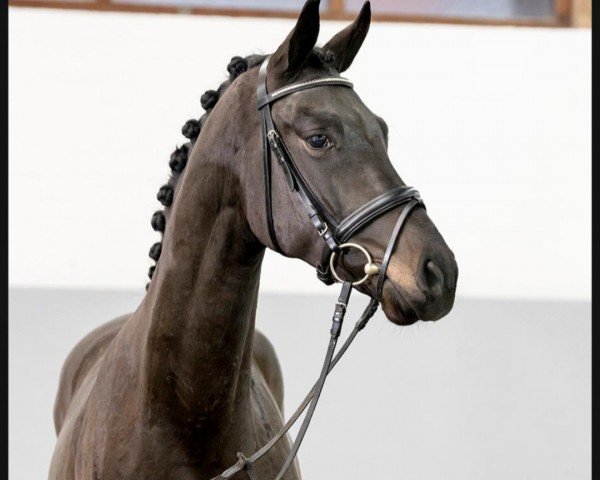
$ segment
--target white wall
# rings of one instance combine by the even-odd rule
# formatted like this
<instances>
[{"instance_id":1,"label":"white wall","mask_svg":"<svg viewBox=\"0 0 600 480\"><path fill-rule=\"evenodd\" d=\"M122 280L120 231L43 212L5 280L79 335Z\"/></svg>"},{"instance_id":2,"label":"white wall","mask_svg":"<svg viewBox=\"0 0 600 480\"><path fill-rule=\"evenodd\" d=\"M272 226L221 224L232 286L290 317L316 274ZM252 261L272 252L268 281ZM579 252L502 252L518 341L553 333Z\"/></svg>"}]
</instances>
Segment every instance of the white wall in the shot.
<instances>
[{"instance_id":1,"label":"white wall","mask_svg":"<svg viewBox=\"0 0 600 480\"><path fill-rule=\"evenodd\" d=\"M460 267L459 290L461 295L590 299L591 101L590 30L529 29L389 24L374 24L361 52L348 74L366 103L390 124L390 154L403 178L420 189L432 217L455 252ZM148 265L147 249L157 238L149 226L150 215L157 207L155 192L168 176L168 156L177 142L183 142L179 129L186 119L200 116L199 97L204 90L215 87L225 78L225 68L230 56L272 51L292 27L292 21L167 15L101 14L10 8L9 82L10 108L10 280L13 285L92 287L143 287ZM324 290L306 265L269 255L264 269L263 288L270 291L319 292ZM322 23L323 42L343 26L338 22Z\"/></svg>"}]
</instances>

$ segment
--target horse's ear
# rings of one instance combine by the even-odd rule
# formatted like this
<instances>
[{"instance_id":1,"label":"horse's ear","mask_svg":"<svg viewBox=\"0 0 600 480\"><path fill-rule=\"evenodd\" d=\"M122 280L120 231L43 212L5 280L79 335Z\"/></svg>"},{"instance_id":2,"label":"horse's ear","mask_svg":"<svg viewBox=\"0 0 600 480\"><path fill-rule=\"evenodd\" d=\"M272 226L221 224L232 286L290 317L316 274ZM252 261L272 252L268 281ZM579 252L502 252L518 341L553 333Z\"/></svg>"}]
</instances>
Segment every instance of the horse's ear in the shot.
<instances>
[{"instance_id":1,"label":"horse's ear","mask_svg":"<svg viewBox=\"0 0 600 480\"><path fill-rule=\"evenodd\" d=\"M275 71L279 74L289 76L300 70L316 43L319 31L319 8L320 0L307 0L302 10L294 28L273 55L269 62L270 70Z\"/></svg>"},{"instance_id":2,"label":"horse's ear","mask_svg":"<svg viewBox=\"0 0 600 480\"><path fill-rule=\"evenodd\" d=\"M366 1L363 6L358 16L354 22L334 36L322 49L326 51L329 50L334 53L335 57L334 65L339 72L342 72L349 68L362 44L368 32L371 19L370 1Z\"/></svg>"}]
</instances>

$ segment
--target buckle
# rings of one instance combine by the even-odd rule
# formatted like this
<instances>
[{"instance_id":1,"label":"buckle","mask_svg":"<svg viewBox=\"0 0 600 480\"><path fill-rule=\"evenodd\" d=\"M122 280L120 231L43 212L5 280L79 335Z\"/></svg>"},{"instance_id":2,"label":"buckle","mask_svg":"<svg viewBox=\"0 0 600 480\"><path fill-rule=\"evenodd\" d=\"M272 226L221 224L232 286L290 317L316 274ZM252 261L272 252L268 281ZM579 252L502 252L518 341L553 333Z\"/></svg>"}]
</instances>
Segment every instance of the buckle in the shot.
<instances>
[{"instance_id":1,"label":"buckle","mask_svg":"<svg viewBox=\"0 0 600 480\"><path fill-rule=\"evenodd\" d=\"M335 307L334 313L334 317L338 318L344 315L348 306L344 303L340 302L336 302Z\"/></svg>"},{"instance_id":2,"label":"buckle","mask_svg":"<svg viewBox=\"0 0 600 480\"><path fill-rule=\"evenodd\" d=\"M278 138L278 136L275 130L272 129L267 132L267 137L270 142L275 142Z\"/></svg>"},{"instance_id":3,"label":"buckle","mask_svg":"<svg viewBox=\"0 0 600 480\"><path fill-rule=\"evenodd\" d=\"M328 226L326 223L324 223L324 227L321 229L317 229L318 234L322 237L329 231L329 227Z\"/></svg>"}]
</instances>

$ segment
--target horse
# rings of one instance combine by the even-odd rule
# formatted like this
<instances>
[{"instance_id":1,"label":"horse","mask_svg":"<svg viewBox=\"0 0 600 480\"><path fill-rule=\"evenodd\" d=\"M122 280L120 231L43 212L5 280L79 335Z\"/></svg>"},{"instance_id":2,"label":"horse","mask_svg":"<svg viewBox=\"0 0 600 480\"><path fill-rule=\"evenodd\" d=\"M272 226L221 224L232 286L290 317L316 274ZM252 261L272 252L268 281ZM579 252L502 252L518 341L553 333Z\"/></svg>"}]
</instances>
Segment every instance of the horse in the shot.
<instances>
[{"instance_id":1,"label":"horse","mask_svg":"<svg viewBox=\"0 0 600 480\"><path fill-rule=\"evenodd\" d=\"M79 342L69 354L62 369L54 411L57 440L49 471L49 480L162 479L193 480L214 478L238 460L238 452L253 452L269 441L283 425L283 378L275 350L269 340L254 327L262 264L267 247L315 267L322 262L324 239L331 240L326 223L318 229L307 218L304 200L291 192L301 190L285 168L274 167L265 177L265 150L278 145L265 145L263 118L257 108L256 91L261 79L270 93L298 83L312 87L295 91L267 107L289 154L316 201L336 219L344 218L384 192L406 188L387 155L388 129L383 119L374 114L340 76L353 62L369 30L371 13L368 1L353 22L320 47L316 46L319 29L319 0L307 0L293 29L272 55L235 56L228 66L229 78L216 90L208 90L200 99L205 112L200 118L187 121L181 132L190 141L175 149L170 158L171 177L156 196L164 208L152 215L151 226L162 235L162 241L153 245L148 255L157 263L150 268L146 294L136 310L98 327ZM455 257L421 204L408 213L406 202L387 209L351 236L373 257L366 269L360 251L336 249L335 276L345 284L368 273L354 288L380 302L387 319L400 326L443 318L453 307L458 273ZM252 467L252 478L274 478L293 447L286 436ZM387 244L401 212L405 211L401 237ZM295 459L283 479L301 479L299 464ZM372 275L385 263L379 286Z\"/></svg>"}]
</instances>

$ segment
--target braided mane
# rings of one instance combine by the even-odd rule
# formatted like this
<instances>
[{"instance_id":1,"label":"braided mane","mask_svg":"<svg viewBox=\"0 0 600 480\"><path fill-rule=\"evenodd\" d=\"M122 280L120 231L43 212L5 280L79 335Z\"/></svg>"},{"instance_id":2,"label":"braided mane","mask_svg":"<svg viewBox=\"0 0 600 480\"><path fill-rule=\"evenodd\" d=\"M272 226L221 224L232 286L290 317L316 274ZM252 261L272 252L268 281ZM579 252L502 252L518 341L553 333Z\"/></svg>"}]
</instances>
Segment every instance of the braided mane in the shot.
<instances>
[{"instance_id":1,"label":"braided mane","mask_svg":"<svg viewBox=\"0 0 600 480\"><path fill-rule=\"evenodd\" d=\"M167 183L161 186L157 194L158 201L163 205L165 209L154 212L151 218L151 225L153 229L161 234L161 239L164 233L171 206L174 199L174 193L180 177L186 166L189 154L213 108L226 90L237 77L248 70L261 64L267 56L255 54L245 57L234 56L227 66L228 78L215 90L208 90L201 96L200 103L205 112L198 120L190 119L182 127L182 133L189 141L176 148L171 155L169 161L169 166L171 170L171 175ZM310 66L331 67L334 61L333 53L316 47L306 61ZM149 257L157 263L162 251L162 240L153 244L149 251ZM149 268L148 275L151 280L157 265L153 265ZM147 282L146 289L150 286Z\"/></svg>"}]
</instances>

